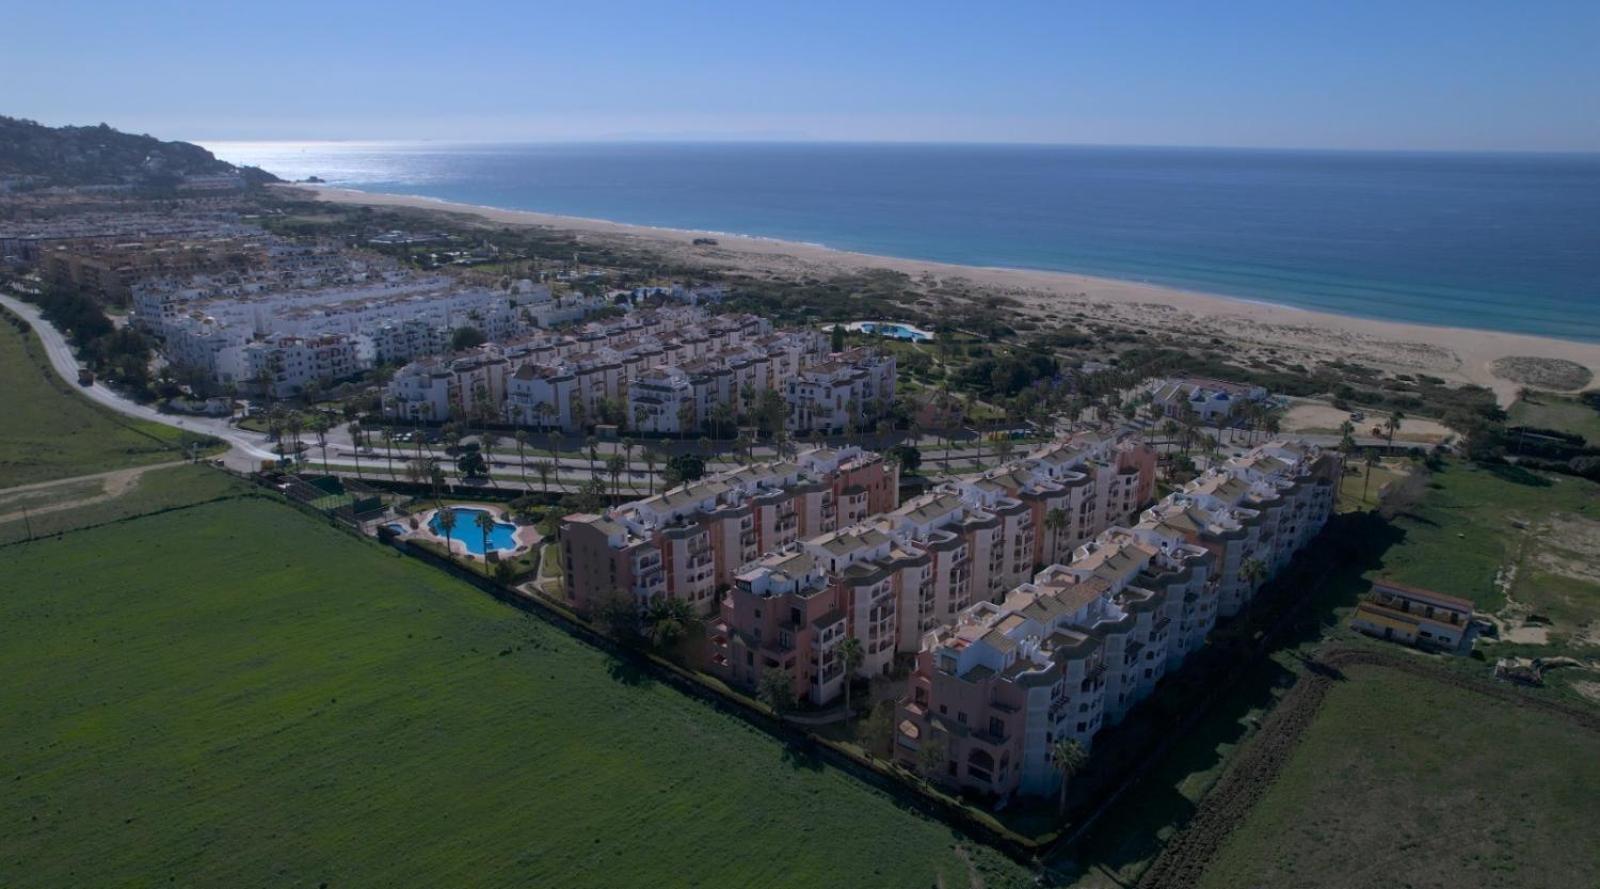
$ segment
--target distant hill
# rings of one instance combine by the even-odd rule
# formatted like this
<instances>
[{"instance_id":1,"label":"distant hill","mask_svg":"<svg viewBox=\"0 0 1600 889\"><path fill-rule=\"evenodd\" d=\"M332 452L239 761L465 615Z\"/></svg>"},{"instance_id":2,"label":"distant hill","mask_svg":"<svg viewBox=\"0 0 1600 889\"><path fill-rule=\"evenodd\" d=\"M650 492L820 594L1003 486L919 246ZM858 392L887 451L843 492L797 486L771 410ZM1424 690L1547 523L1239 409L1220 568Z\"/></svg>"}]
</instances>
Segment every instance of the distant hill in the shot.
<instances>
[{"instance_id":1,"label":"distant hill","mask_svg":"<svg viewBox=\"0 0 1600 889\"><path fill-rule=\"evenodd\" d=\"M120 132L106 125L47 127L36 122L0 115L0 179L21 178L38 184L59 185L121 184L156 187L176 185L187 177L201 176L240 175L249 185L278 181L276 176L254 167L238 167L220 160L200 145Z\"/></svg>"}]
</instances>

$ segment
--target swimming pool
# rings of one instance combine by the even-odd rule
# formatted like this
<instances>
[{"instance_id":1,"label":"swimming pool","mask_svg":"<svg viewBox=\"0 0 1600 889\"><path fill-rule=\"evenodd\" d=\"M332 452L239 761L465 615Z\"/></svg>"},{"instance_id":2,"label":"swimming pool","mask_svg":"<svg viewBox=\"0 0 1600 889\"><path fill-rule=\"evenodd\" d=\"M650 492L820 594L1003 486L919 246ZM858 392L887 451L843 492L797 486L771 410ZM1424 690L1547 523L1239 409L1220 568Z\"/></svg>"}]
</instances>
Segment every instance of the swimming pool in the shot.
<instances>
[{"instance_id":1,"label":"swimming pool","mask_svg":"<svg viewBox=\"0 0 1600 889\"><path fill-rule=\"evenodd\" d=\"M848 329L884 336L895 339L913 342L925 342L934 339L933 333L905 324L878 321L880 322L856 322L846 325Z\"/></svg>"},{"instance_id":2,"label":"swimming pool","mask_svg":"<svg viewBox=\"0 0 1600 889\"><path fill-rule=\"evenodd\" d=\"M484 538L482 530L477 526L478 516L482 514L494 515L487 510L467 507L454 507L455 521L451 536L451 540L460 541L467 551L478 556L484 555ZM516 525L496 520L489 535L489 548L499 550L513 550L517 545L515 537ZM439 523L439 514L436 510L428 525L430 531L442 538L446 537Z\"/></svg>"}]
</instances>

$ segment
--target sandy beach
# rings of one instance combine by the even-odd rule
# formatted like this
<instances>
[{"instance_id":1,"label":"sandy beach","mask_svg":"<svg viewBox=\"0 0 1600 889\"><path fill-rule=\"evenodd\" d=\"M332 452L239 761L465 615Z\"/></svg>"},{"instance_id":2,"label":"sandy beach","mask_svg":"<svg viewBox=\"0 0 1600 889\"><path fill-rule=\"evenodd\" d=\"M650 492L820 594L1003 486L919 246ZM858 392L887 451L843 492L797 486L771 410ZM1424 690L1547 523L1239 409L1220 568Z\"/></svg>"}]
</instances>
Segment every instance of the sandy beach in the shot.
<instances>
[{"instance_id":1,"label":"sandy beach","mask_svg":"<svg viewBox=\"0 0 1600 889\"><path fill-rule=\"evenodd\" d=\"M1001 294L1022 304L1011 311L1047 324L1076 315L1117 325L1219 338L1235 346L1242 358L1269 350L1306 361L1347 360L1399 373L1424 374L1492 387L1503 404L1509 402L1520 385L1539 382L1495 367L1503 358L1531 358L1575 363L1600 377L1600 345L1518 334L1365 319L1317 312L1137 282L1050 271L977 267L847 252L807 244L710 232L668 229L454 203L416 196L379 194L330 186L292 185L330 202L422 209L474 215L497 224L542 226L658 251L685 265L761 276L796 277L886 269L901 272L918 281L962 286L975 293ZM692 240L703 236L717 239L715 247L694 246Z\"/></svg>"}]
</instances>

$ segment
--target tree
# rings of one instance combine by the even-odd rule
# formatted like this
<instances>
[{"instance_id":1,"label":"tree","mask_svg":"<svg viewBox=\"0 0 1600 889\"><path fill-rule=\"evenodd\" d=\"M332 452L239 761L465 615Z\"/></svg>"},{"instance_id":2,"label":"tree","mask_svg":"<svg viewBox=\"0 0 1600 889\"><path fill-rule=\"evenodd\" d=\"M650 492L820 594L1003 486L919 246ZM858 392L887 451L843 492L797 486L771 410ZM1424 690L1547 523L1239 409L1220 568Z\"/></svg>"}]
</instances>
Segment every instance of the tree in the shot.
<instances>
[{"instance_id":1,"label":"tree","mask_svg":"<svg viewBox=\"0 0 1600 889\"><path fill-rule=\"evenodd\" d=\"M517 429L514 434L519 466L519 474L524 489L528 489L527 476L527 465L524 458L524 453L528 438L527 430Z\"/></svg>"},{"instance_id":2,"label":"tree","mask_svg":"<svg viewBox=\"0 0 1600 889\"><path fill-rule=\"evenodd\" d=\"M659 649L669 649L687 636L696 620L693 610L687 601L677 598L658 596L652 600L645 613L644 620L647 634L652 644Z\"/></svg>"},{"instance_id":3,"label":"tree","mask_svg":"<svg viewBox=\"0 0 1600 889\"><path fill-rule=\"evenodd\" d=\"M930 727L926 729L926 737L922 738L918 747L917 758L918 767L924 778L931 782L941 774L945 768L948 758L948 743L942 735L936 735Z\"/></svg>"},{"instance_id":4,"label":"tree","mask_svg":"<svg viewBox=\"0 0 1600 889\"><path fill-rule=\"evenodd\" d=\"M285 419L285 427L289 432L294 453L298 454L300 447L300 433L304 427L304 417L298 412L290 412Z\"/></svg>"},{"instance_id":5,"label":"tree","mask_svg":"<svg viewBox=\"0 0 1600 889\"><path fill-rule=\"evenodd\" d=\"M479 436L480 448L485 464L485 473L493 486L492 465L492 456L499 443L498 435L484 430Z\"/></svg>"},{"instance_id":6,"label":"tree","mask_svg":"<svg viewBox=\"0 0 1600 889\"><path fill-rule=\"evenodd\" d=\"M765 668L761 674L757 686L758 698L765 704L781 719L795 704L791 677L786 673L776 668Z\"/></svg>"},{"instance_id":7,"label":"tree","mask_svg":"<svg viewBox=\"0 0 1600 889\"><path fill-rule=\"evenodd\" d=\"M386 427L381 430L380 436L385 448L385 458L387 467L391 480L396 479L393 458L393 442L394 434L392 428Z\"/></svg>"},{"instance_id":8,"label":"tree","mask_svg":"<svg viewBox=\"0 0 1600 889\"><path fill-rule=\"evenodd\" d=\"M330 474L327 452L327 434L331 427L328 417L323 412L319 411L312 416L309 426L316 437L322 457L324 474Z\"/></svg>"},{"instance_id":9,"label":"tree","mask_svg":"<svg viewBox=\"0 0 1600 889\"><path fill-rule=\"evenodd\" d=\"M1267 576L1267 568L1264 562L1258 558L1253 557L1245 559L1240 568L1240 577L1245 581L1249 588L1249 594L1245 600L1247 611L1252 604L1259 587L1259 583Z\"/></svg>"},{"instance_id":10,"label":"tree","mask_svg":"<svg viewBox=\"0 0 1600 889\"><path fill-rule=\"evenodd\" d=\"M606 467L611 478L612 496L621 501L620 478L622 474L628 467L628 461L621 455L615 453L606 458Z\"/></svg>"},{"instance_id":11,"label":"tree","mask_svg":"<svg viewBox=\"0 0 1600 889\"><path fill-rule=\"evenodd\" d=\"M675 486L682 483L695 481L703 477L705 470L705 460L696 454L679 454L668 459L664 472L668 486Z\"/></svg>"},{"instance_id":12,"label":"tree","mask_svg":"<svg viewBox=\"0 0 1600 889\"><path fill-rule=\"evenodd\" d=\"M450 347L452 351L461 351L474 348L487 342L486 336L477 328L469 326L464 326L453 330Z\"/></svg>"},{"instance_id":13,"label":"tree","mask_svg":"<svg viewBox=\"0 0 1600 889\"><path fill-rule=\"evenodd\" d=\"M360 456L362 448L362 437L363 431L361 425L358 421L352 421L346 426L353 442L353 454L355 462L356 473L359 479L361 476Z\"/></svg>"},{"instance_id":14,"label":"tree","mask_svg":"<svg viewBox=\"0 0 1600 889\"><path fill-rule=\"evenodd\" d=\"M1067 787L1072 777L1081 772L1088 759L1087 753L1077 740L1061 736L1050 747L1052 766L1061 777L1058 801L1058 817L1065 813Z\"/></svg>"},{"instance_id":15,"label":"tree","mask_svg":"<svg viewBox=\"0 0 1600 889\"><path fill-rule=\"evenodd\" d=\"M830 346L830 351L836 353L844 351L846 347L846 331L844 323L835 323L832 327L831 331Z\"/></svg>"},{"instance_id":16,"label":"tree","mask_svg":"<svg viewBox=\"0 0 1600 889\"><path fill-rule=\"evenodd\" d=\"M618 591L604 598L595 606L594 617L597 624L611 636L625 642L635 642L639 631L640 614L636 601L628 594Z\"/></svg>"},{"instance_id":17,"label":"tree","mask_svg":"<svg viewBox=\"0 0 1600 889\"><path fill-rule=\"evenodd\" d=\"M555 471L555 464L548 461L538 461L533 464L534 471L540 480L542 493L549 494L549 483Z\"/></svg>"},{"instance_id":18,"label":"tree","mask_svg":"<svg viewBox=\"0 0 1600 889\"><path fill-rule=\"evenodd\" d=\"M441 507L437 513L437 517L440 530L444 533L447 543L447 556L453 558L452 537L457 521L456 511L449 507Z\"/></svg>"},{"instance_id":19,"label":"tree","mask_svg":"<svg viewBox=\"0 0 1600 889\"><path fill-rule=\"evenodd\" d=\"M660 459L660 455L652 448L647 447L643 449L642 457L647 469L647 476L648 492L653 497L655 480L655 467Z\"/></svg>"},{"instance_id":20,"label":"tree","mask_svg":"<svg viewBox=\"0 0 1600 889\"><path fill-rule=\"evenodd\" d=\"M1399 411L1395 411L1386 419L1384 424L1387 434L1387 439L1389 447L1392 453L1395 436L1405 418L1404 413Z\"/></svg>"},{"instance_id":21,"label":"tree","mask_svg":"<svg viewBox=\"0 0 1600 889\"><path fill-rule=\"evenodd\" d=\"M486 509L478 512L474 521L482 536L484 557L486 561L490 550L490 537L497 523L494 518Z\"/></svg>"},{"instance_id":22,"label":"tree","mask_svg":"<svg viewBox=\"0 0 1600 889\"><path fill-rule=\"evenodd\" d=\"M1059 560L1060 556L1059 550L1061 532L1069 524L1069 517L1065 509L1058 507L1047 511L1044 517L1043 525L1051 534L1051 548L1052 558Z\"/></svg>"},{"instance_id":23,"label":"tree","mask_svg":"<svg viewBox=\"0 0 1600 889\"><path fill-rule=\"evenodd\" d=\"M456 461L458 471L465 477L479 477L488 475L488 466L481 452L477 450L469 450L462 453Z\"/></svg>"},{"instance_id":24,"label":"tree","mask_svg":"<svg viewBox=\"0 0 1600 889\"><path fill-rule=\"evenodd\" d=\"M862 644L858 638L852 636L846 638L840 643L837 654L842 664L844 672L844 689L845 705L847 714L851 713L851 687L855 672L863 662L865 653Z\"/></svg>"},{"instance_id":25,"label":"tree","mask_svg":"<svg viewBox=\"0 0 1600 889\"><path fill-rule=\"evenodd\" d=\"M901 469L904 474L915 474L922 464L922 456L919 448L912 444L902 443L889 449L887 455L900 464Z\"/></svg>"},{"instance_id":26,"label":"tree","mask_svg":"<svg viewBox=\"0 0 1600 889\"><path fill-rule=\"evenodd\" d=\"M695 418L695 407L692 401L687 401L680 402L677 412L680 436L685 441L693 430Z\"/></svg>"},{"instance_id":27,"label":"tree","mask_svg":"<svg viewBox=\"0 0 1600 889\"><path fill-rule=\"evenodd\" d=\"M1376 451L1370 449L1364 454L1365 474L1363 483L1362 500L1364 505L1366 501L1373 468L1379 464L1380 457Z\"/></svg>"},{"instance_id":28,"label":"tree","mask_svg":"<svg viewBox=\"0 0 1600 889\"><path fill-rule=\"evenodd\" d=\"M441 491L447 480L444 470L435 459L430 458L427 462L427 469L429 481L432 488L433 498L437 501L440 495Z\"/></svg>"}]
</instances>

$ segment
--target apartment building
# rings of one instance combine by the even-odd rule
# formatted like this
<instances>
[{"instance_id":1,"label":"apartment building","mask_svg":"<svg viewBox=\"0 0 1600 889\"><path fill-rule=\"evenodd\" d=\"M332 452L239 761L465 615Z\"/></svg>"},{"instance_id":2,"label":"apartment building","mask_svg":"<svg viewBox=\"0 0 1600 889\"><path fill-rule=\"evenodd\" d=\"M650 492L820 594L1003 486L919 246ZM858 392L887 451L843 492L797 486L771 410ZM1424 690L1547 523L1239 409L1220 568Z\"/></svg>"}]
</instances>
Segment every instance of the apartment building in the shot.
<instances>
[{"instance_id":1,"label":"apartment building","mask_svg":"<svg viewBox=\"0 0 1600 889\"><path fill-rule=\"evenodd\" d=\"M224 381L264 387L273 397L284 398L301 394L311 385L324 386L356 376L363 370L357 343L348 337L337 335L310 337L276 334L250 342L236 349L237 368L223 373Z\"/></svg>"},{"instance_id":2,"label":"apartment building","mask_svg":"<svg viewBox=\"0 0 1600 889\"><path fill-rule=\"evenodd\" d=\"M906 696L897 707L895 757L913 769L927 766L926 745L940 752L937 778L956 786L998 796L1053 793L1060 781L1049 760L1050 745L1066 736L1089 749L1098 731L1121 720L1158 682L1200 648L1223 612L1224 595L1234 596L1235 610L1314 536L1330 516L1339 455L1297 442L1273 442L1224 464L1143 512L1132 526L1113 525L998 598L973 597L952 620L923 634ZM956 497L945 504L919 503L918 509L945 515L960 510ZM968 570L1006 570L1003 557ZM1131 454L1137 455L1137 442L1117 442ZM985 487L983 478L966 489Z\"/></svg>"},{"instance_id":3,"label":"apartment building","mask_svg":"<svg viewBox=\"0 0 1600 889\"><path fill-rule=\"evenodd\" d=\"M563 519L561 537L569 555L565 591L577 610L589 612L601 601L619 592L631 595L642 610L657 595L688 600L702 615L711 616L720 606L712 591L729 587L742 568L766 554L840 527L843 501L859 499L862 511L879 512L892 508L899 501L897 464L855 447L816 449L800 453L795 459L756 464L709 477L610 510L604 515L574 514ZM611 584L612 576L628 579L629 584ZM597 558L606 565L599 567L588 564Z\"/></svg>"},{"instance_id":4,"label":"apartment building","mask_svg":"<svg viewBox=\"0 0 1600 889\"><path fill-rule=\"evenodd\" d=\"M895 360L892 354L878 353L864 346L831 355L828 360L803 368L788 381L784 390L789 411L788 424L790 432L801 434L814 432L830 435L841 434L865 427L886 412L894 397L896 378Z\"/></svg>"}]
</instances>

